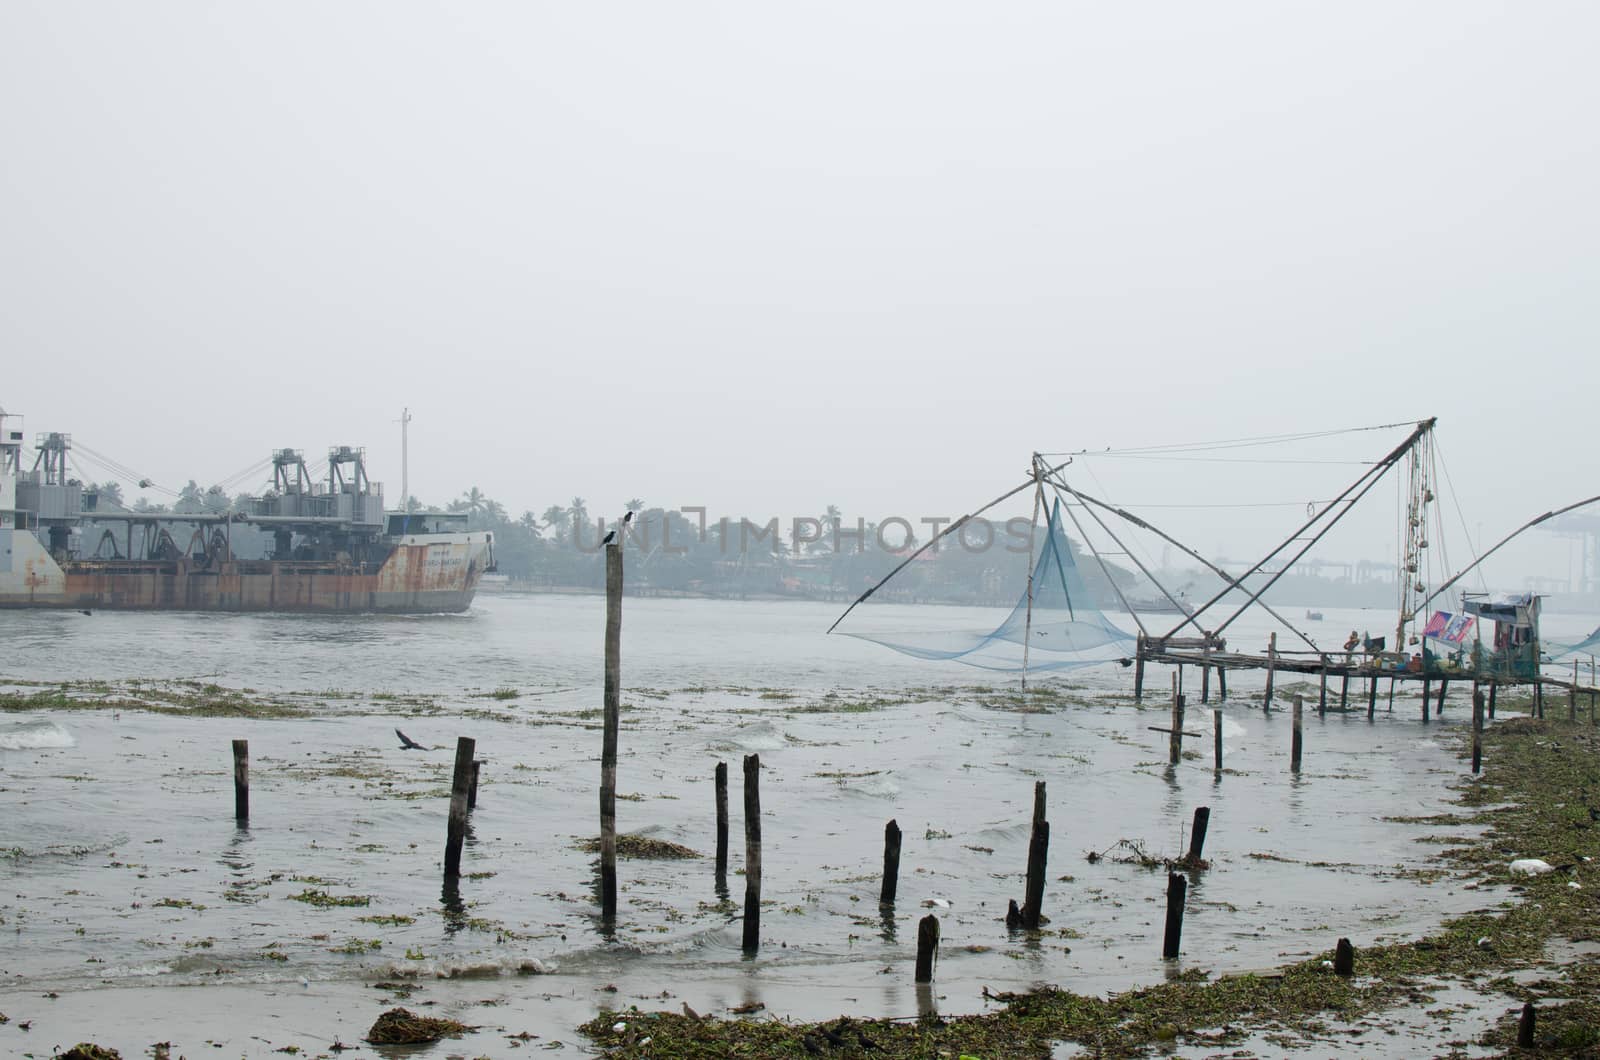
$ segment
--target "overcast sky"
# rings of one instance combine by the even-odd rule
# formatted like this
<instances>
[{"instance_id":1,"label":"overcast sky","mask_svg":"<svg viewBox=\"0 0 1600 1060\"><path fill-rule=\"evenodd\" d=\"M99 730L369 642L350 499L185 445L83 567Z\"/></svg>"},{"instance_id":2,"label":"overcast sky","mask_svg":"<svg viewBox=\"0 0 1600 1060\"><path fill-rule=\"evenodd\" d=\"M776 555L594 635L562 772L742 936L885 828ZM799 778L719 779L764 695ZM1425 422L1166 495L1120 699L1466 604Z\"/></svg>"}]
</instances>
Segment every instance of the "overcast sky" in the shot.
<instances>
[{"instance_id":1,"label":"overcast sky","mask_svg":"<svg viewBox=\"0 0 1600 1060\"><path fill-rule=\"evenodd\" d=\"M360 444L397 500L400 409L411 407L411 492L437 503L475 484L516 512L582 496L600 513L633 497L785 520L832 504L870 519L960 513L1020 479L1032 450L1125 447L1440 418L1440 439L1469 522L1485 536L1600 489L1594 429L1600 321L1599 7L1591 3L938 4L112 3L7 0L0 17L0 403L34 431L61 430L168 486L220 480L281 448ZM1169 511L1202 550L1240 554L1267 542L1285 518L1240 508L1230 520ZM1321 486L1278 464L1215 498L1289 504L1319 496ZM1141 480L1116 501L1192 500L1209 465L1187 462ZM1350 436L1352 458L1374 458L1396 437ZM1562 570L1569 546L1540 534ZM1392 530L1364 552L1392 554Z\"/></svg>"}]
</instances>

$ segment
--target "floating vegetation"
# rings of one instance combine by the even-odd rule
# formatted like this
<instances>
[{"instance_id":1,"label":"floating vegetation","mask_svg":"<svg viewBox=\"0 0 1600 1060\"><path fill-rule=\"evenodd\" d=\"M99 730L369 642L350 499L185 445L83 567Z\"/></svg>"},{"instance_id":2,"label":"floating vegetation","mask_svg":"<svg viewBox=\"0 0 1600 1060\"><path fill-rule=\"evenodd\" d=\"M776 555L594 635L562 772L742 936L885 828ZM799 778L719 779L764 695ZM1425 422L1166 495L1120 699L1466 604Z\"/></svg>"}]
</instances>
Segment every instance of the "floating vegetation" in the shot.
<instances>
[{"instance_id":1,"label":"floating vegetation","mask_svg":"<svg viewBox=\"0 0 1600 1060\"><path fill-rule=\"evenodd\" d=\"M120 1053L115 1049L90 1043L80 1043L65 1051L54 1055L54 1060L122 1060Z\"/></svg>"},{"instance_id":2,"label":"floating vegetation","mask_svg":"<svg viewBox=\"0 0 1600 1060\"><path fill-rule=\"evenodd\" d=\"M333 895L318 889L308 888L299 894L287 896L292 900L299 901L320 908L343 907L367 907L370 903L370 897L363 895Z\"/></svg>"},{"instance_id":3,"label":"floating vegetation","mask_svg":"<svg viewBox=\"0 0 1600 1060\"><path fill-rule=\"evenodd\" d=\"M394 1008L382 1014L371 1027L366 1037L367 1041L373 1044L420 1044L434 1042L446 1037L457 1037L473 1028L454 1020L417 1015L403 1008Z\"/></svg>"},{"instance_id":4,"label":"floating vegetation","mask_svg":"<svg viewBox=\"0 0 1600 1060\"><path fill-rule=\"evenodd\" d=\"M634 834L623 834L616 837L616 853L620 857L663 860L700 858L702 855L690 848L672 842ZM598 854L600 850L600 838L591 838L579 842L579 848L588 853Z\"/></svg>"},{"instance_id":5,"label":"floating vegetation","mask_svg":"<svg viewBox=\"0 0 1600 1060\"><path fill-rule=\"evenodd\" d=\"M415 918L407 915L369 915L356 918L359 922L369 923L384 926L402 926L411 924L415 922Z\"/></svg>"},{"instance_id":6,"label":"floating vegetation","mask_svg":"<svg viewBox=\"0 0 1600 1060\"><path fill-rule=\"evenodd\" d=\"M383 942L379 939L369 939L351 938L339 946L330 948L330 952L356 955L365 954L382 948Z\"/></svg>"}]
</instances>

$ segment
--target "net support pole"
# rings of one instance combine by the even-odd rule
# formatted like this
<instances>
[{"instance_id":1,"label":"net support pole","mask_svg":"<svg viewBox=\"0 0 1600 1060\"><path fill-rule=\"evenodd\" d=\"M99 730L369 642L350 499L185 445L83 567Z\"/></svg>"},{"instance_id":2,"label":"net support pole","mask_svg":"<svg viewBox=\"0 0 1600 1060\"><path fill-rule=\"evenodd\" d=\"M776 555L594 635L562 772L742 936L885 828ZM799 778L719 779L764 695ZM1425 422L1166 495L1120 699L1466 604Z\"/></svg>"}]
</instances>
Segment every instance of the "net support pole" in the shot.
<instances>
[{"instance_id":1,"label":"net support pole","mask_svg":"<svg viewBox=\"0 0 1600 1060\"><path fill-rule=\"evenodd\" d=\"M1041 459L1038 453L1033 453L1032 460L1034 491L1034 503L1029 536L1029 561L1026 594L1027 601L1026 609L1021 681L1021 690L1026 691L1031 641L1031 622L1034 596L1035 568L1033 557L1036 530L1039 511L1043 501L1042 472Z\"/></svg>"}]
</instances>

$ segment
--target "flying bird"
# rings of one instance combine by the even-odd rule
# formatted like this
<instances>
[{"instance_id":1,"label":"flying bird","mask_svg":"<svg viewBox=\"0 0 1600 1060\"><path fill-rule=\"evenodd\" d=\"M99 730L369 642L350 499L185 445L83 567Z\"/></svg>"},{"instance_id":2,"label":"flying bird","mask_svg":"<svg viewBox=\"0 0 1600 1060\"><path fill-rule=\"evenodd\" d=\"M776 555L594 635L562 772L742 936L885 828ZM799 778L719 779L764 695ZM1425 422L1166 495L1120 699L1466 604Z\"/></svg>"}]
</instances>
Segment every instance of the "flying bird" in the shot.
<instances>
[{"instance_id":1,"label":"flying bird","mask_svg":"<svg viewBox=\"0 0 1600 1060\"><path fill-rule=\"evenodd\" d=\"M408 737L400 730L397 727L394 731L401 741L402 749L413 750L427 750L424 746L414 741Z\"/></svg>"}]
</instances>

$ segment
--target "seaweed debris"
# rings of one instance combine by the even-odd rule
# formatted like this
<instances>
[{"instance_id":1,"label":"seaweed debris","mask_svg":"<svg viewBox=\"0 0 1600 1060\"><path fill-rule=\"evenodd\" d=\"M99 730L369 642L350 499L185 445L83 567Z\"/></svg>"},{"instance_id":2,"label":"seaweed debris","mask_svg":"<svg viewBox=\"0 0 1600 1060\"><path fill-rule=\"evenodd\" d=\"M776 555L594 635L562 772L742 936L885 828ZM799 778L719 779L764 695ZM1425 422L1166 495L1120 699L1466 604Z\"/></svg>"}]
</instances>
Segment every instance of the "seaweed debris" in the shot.
<instances>
[{"instance_id":1,"label":"seaweed debris","mask_svg":"<svg viewBox=\"0 0 1600 1060\"><path fill-rule=\"evenodd\" d=\"M700 858L701 854L683 845L635 834L623 834L616 837L616 852L619 857L662 860ZM600 853L600 838L589 838L580 842L580 848L588 853L596 854Z\"/></svg>"},{"instance_id":2,"label":"seaweed debris","mask_svg":"<svg viewBox=\"0 0 1600 1060\"><path fill-rule=\"evenodd\" d=\"M473 1028L454 1020L442 1018L419 1016L403 1008L396 1007L381 1014L367 1033L366 1040L373 1044L420 1044L434 1042L446 1037L457 1037Z\"/></svg>"}]
</instances>

